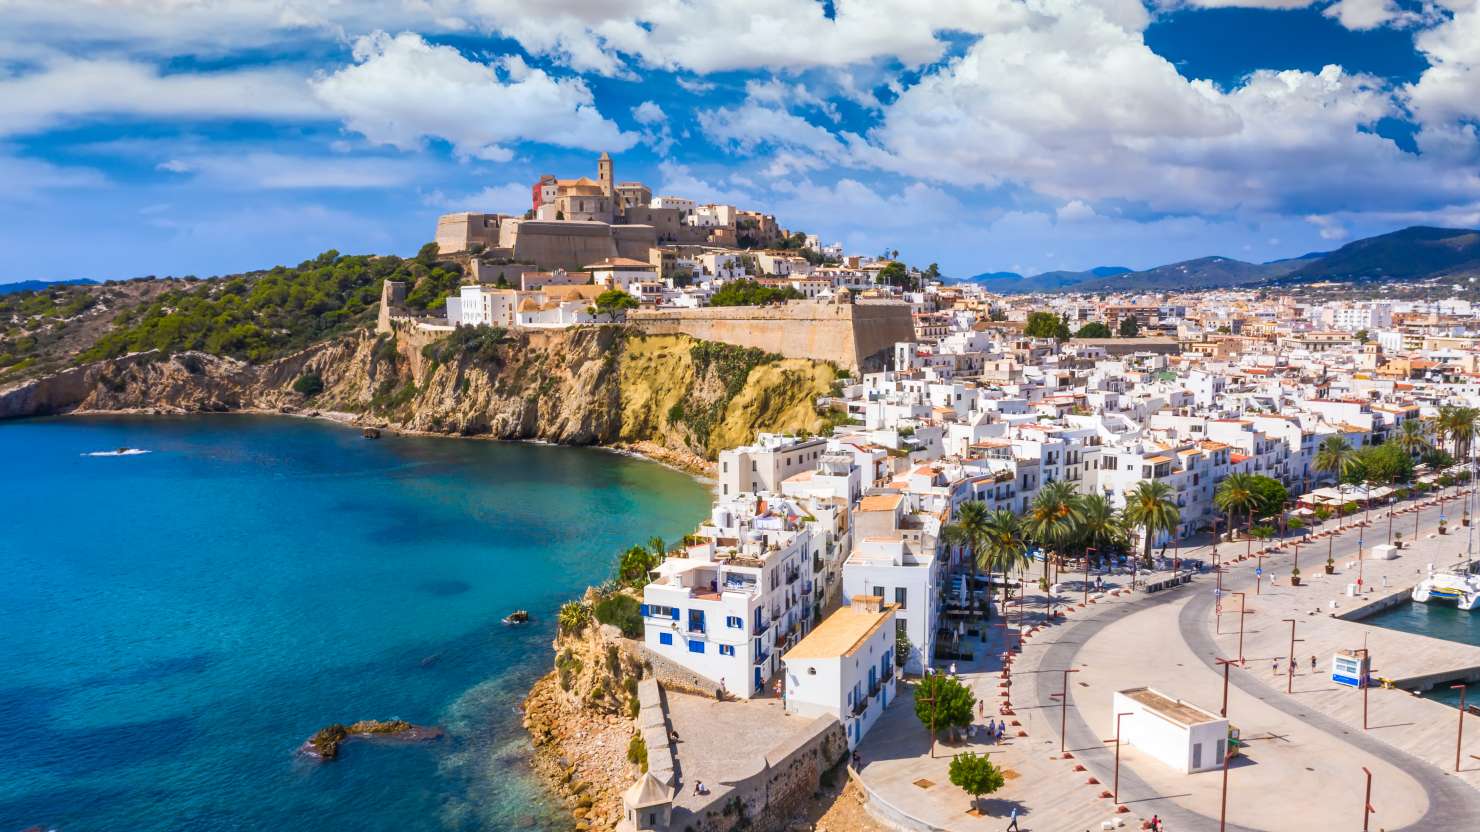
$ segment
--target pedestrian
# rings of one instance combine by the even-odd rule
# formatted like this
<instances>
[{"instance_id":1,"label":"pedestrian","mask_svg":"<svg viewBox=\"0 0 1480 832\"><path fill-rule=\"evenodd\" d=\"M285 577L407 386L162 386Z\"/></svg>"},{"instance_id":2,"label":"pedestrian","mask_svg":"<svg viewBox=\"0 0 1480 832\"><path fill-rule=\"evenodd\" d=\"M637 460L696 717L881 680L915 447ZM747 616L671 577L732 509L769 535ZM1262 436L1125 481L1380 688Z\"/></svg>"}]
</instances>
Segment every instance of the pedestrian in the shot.
<instances>
[{"instance_id":1,"label":"pedestrian","mask_svg":"<svg viewBox=\"0 0 1480 832\"><path fill-rule=\"evenodd\" d=\"M1160 832L1161 828L1161 822L1158 815L1154 814L1151 822L1153 832Z\"/></svg>"},{"instance_id":2,"label":"pedestrian","mask_svg":"<svg viewBox=\"0 0 1480 832\"><path fill-rule=\"evenodd\" d=\"M949 676L955 677L957 673L957 668L955 662L951 662L949 669Z\"/></svg>"},{"instance_id":3,"label":"pedestrian","mask_svg":"<svg viewBox=\"0 0 1480 832\"><path fill-rule=\"evenodd\" d=\"M1020 828L1018 822L1018 810L1016 806L1011 809L1010 822L1005 832L1019 832Z\"/></svg>"},{"instance_id":4,"label":"pedestrian","mask_svg":"<svg viewBox=\"0 0 1480 832\"><path fill-rule=\"evenodd\" d=\"M1278 658L1274 658L1272 665L1272 675L1277 676L1279 671L1279 662Z\"/></svg>"},{"instance_id":5,"label":"pedestrian","mask_svg":"<svg viewBox=\"0 0 1480 832\"><path fill-rule=\"evenodd\" d=\"M979 698L978 705L979 717L985 717L985 701Z\"/></svg>"},{"instance_id":6,"label":"pedestrian","mask_svg":"<svg viewBox=\"0 0 1480 832\"><path fill-rule=\"evenodd\" d=\"M1315 655L1311 655L1310 662L1311 672L1314 673L1316 672L1317 664L1317 660Z\"/></svg>"}]
</instances>

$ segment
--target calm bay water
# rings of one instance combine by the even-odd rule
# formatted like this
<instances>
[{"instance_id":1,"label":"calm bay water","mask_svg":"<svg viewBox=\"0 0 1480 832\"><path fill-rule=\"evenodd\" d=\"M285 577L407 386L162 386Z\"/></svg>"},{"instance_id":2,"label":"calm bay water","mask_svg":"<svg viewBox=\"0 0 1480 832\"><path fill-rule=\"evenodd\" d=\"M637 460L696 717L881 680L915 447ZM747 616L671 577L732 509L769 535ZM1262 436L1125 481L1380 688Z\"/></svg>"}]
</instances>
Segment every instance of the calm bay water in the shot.
<instances>
[{"instance_id":1,"label":"calm bay water","mask_svg":"<svg viewBox=\"0 0 1480 832\"><path fill-rule=\"evenodd\" d=\"M709 496L697 481L659 466L595 450L389 436L374 443L338 426L293 419L222 417L71 419L0 424L0 622L0 831L38 824L63 830L510 830L561 827L526 770L525 740L515 709L530 683L548 668L557 605L608 574L616 551L657 534L673 540L704 514ZM297 745L327 722L398 718L446 728L448 736L426 745L353 743L336 762L318 765L295 756ZM515 608L529 608L537 620L525 628L504 627L498 620ZM152 451L138 456L83 456L124 446Z\"/></svg>"},{"instance_id":2,"label":"calm bay water","mask_svg":"<svg viewBox=\"0 0 1480 832\"><path fill-rule=\"evenodd\" d=\"M1467 612L1443 603L1417 603L1409 602L1395 606L1363 621L1368 624L1427 635L1432 637L1474 645L1480 645L1480 610ZM1425 696L1454 706L1458 704L1459 692L1446 687L1428 692ZM1466 693L1467 702L1480 702L1480 685L1470 685Z\"/></svg>"}]
</instances>

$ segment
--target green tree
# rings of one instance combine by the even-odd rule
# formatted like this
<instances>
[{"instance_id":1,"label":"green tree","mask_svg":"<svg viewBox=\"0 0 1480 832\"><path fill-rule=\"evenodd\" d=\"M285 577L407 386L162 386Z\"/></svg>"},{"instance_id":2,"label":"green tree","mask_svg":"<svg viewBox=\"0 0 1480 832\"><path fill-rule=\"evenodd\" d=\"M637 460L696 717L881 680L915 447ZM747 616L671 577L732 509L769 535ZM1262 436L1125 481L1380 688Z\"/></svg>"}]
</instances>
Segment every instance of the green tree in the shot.
<instances>
[{"instance_id":1,"label":"green tree","mask_svg":"<svg viewBox=\"0 0 1480 832\"><path fill-rule=\"evenodd\" d=\"M322 392L324 388L324 384L319 372L309 371L298 377L292 385L292 389L310 399Z\"/></svg>"},{"instance_id":2,"label":"green tree","mask_svg":"<svg viewBox=\"0 0 1480 832\"><path fill-rule=\"evenodd\" d=\"M908 289L914 289L913 282L905 265L896 260L888 263L879 271L877 278L879 283L889 286L898 286Z\"/></svg>"},{"instance_id":3,"label":"green tree","mask_svg":"<svg viewBox=\"0 0 1480 832\"><path fill-rule=\"evenodd\" d=\"M637 299L620 289L612 288L603 292L594 299L594 309L597 314L610 316L614 318L620 317L625 311L636 308L640 305Z\"/></svg>"},{"instance_id":4,"label":"green tree","mask_svg":"<svg viewBox=\"0 0 1480 832\"><path fill-rule=\"evenodd\" d=\"M1333 435L1325 439L1318 448L1314 462L1315 469L1333 476L1337 479L1339 491L1344 499L1344 486L1347 478L1358 470L1359 464L1356 452L1343 436Z\"/></svg>"},{"instance_id":5,"label":"green tree","mask_svg":"<svg viewBox=\"0 0 1480 832\"><path fill-rule=\"evenodd\" d=\"M1065 340L1070 337L1067 320L1062 317L1049 312L1034 312L1029 314L1024 331L1026 336L1038 338L1054 338L1060 340Z\"/></svg>"},{"instance_id":6,"label":"green tree","mask_svg":"<svg viewBox=\"0 0 1480 832\"><path fill-rule=\"evenodd\" d=\"M929 281L938 281L941 277L941 273L937 263L932 262L928 265L923 274L924 278Z\"/></svg>"},{"instance_id":7,"label":"green tree","mask_svg":"<svg viewBox=\"0 0 1480 832\"><path fill-rule=\"evenodd\" d=\"M1418 457L1430 447L1427 425L1421 419L1407 419L1401 425L1398 432L1390 441L1411 457Z\"/></svg>"},{"instance_id":8,"label":"green tree","mask_svg":"<svg viewBox=\"0 0 1480 832\"><path fill-rule=\"evenodd\" d=\"M1050 550L1052 555L1060 554L1069 542L1074 539L1083 516L1079 499L1071 483L1061 480L1044 485L1035 497L1023 519L1023 528L1038 544ZM1046 587L1048 582L1049 557L1045 556L1043 582Z\"/></svg>"},{"instance_id":9,"label":"green tree","mask_svg":"<svg viewBox=\"0 0 1480 832\"><path fill-rule=\"evenodd\" d=\"M777 288L761 284L754 280L742 279L728 282L710 298L710 305L718 307L749 306L763 305L802 298L801 293L789 286Z\"/></svg>"},{"instance_id":10,"label":"green tree","mask_svg":"<svg viewBox=\"0 0 1480 832\"><path fill-rule=\"evenodd\" d=\"M973 809L982 795L988 795L1002 788L1005 783L1005 778L1001 770L990 762L988 755L978 755L972 752L965 752L954 757L949 766L949 781L973 797Z\"/></svg>"},{"instance_id":11,"label":"green tree","mask_svg":"<svg viewBox=\"0 0 1480 832\"><path fill-rule=\"evenodd\" d=\"M1079 497L1081 518L1076 530L1075 547L1087 554L1092 547L1100 557L1106 556L1111 550L1120 546L1124 542L1125 534L1121 518L1108 498L1100 494L1092 494Z\"/></svg>"},{"instance_id":12,"label":"green tree","mask_svg":"<svg viewBox=\"0 0 1480 832\"><path fill-rule=\"evenodd\" d=\"M573 600L564 603L560 608L557 618L558 627L562 633L572 635L580 633L591 619L592 615L590 608L580 601Z\"/></svg>"},{"instance_id":13,"label":"green tree","mask_svg":"<svg viewBox=\"0 0 1480 832\"><path fill-rule=\"evenodd\" d=\"M623 553L619 560L618 571L618 579L624 584L636 587L641 587L647 583L649 572L657 566L660 560L660 556L656 556L643 546L633 546Z\"/></svg>"},{"instance_id":14,"label":"green tree","mask_svg":"<svg viewBox=\"0 0 1480 832\"><path fill-rule=\"evenodd\" d=\"M1145 564L1150 565L1153 538L1158 531L1173 532L1180 522L1180 512L1172 497L1172 489L1167 483L1155 480L1142 480L1126 496L1127 504L1123 513L1126 522L1131 526L1142 528L1144 536L1143 556Z\"/></svg>"},{"instance_id":15,"label":"green tree","mask_svg":"<svg viewBox=\"0 0 1480 832\"><path fill-rule=\"evenodd\" d=\"M1279 480L1265 475L1256 474L1251 476L1250 484L1255 497L1254 510L1259 517L1269 517L1277 515L1282 512L1288 499L1288 490Z\"/></svg>"},{"instance_id":16,"label":"green tree","mask_svg":"<svg viewBox=\"0 0 1480 832\"><path fill-rule=\"evenodd\" d=\"M1108 338L1112 337L1111 331L1107 325L1101 322L1090 322L1081 327L1074 335L1075 338Z\"/></svg>"},{"instance_id":17,"label":"green tree","mask_svg":"<svg viewBox=\"0 0 1480 832\"><path fill-rule=\"evenodd\" d=\"M915 713L924 727L937 733L942 730L954 730L964 728L972 722L975 697L969 688L956 678L938 673L923 677L916 685L914 693Z\"/></svg>"},{"instance_id":18,"label":"green tree","mask_svg":"<svg viewBox=\"0 0 1480 832\"><path fill-rule=\"evenodd\" d=\"M1006 629L1009 594L1008 575L1013 568L1025 571L1030 562L1026 550L1026 541L1019 518L1008 509L997 509L986 516L984 535L981 552L985 567L989 572L994 570L1002 572L1002 599L1000 607L1002 626Z\"/></svg>"},{"instance_id":19,"label":"green tree","mask_svg":"<svg viewBox=\"0 0 1480 832\"><path fill-rule=\"evenodd\" d=\"M1245 513L1251 526L1254 511L1259 499L1254 489L1251 475L1243 472L1235 472L1225 477L1219 484L1214 494L1214 505L1227 514L1230 539L1235 528L1235 514Z\"/></svg>"},{"instance_id":20,"label":"green tree","mask_svg":"<svg viewBox=\"0 0 1480 832\"><path fill-rule=\"evenodd\" d=\"M941 538L947 544L965 550L971 567L973 582L979 568L990 570L991 566L987 563L985 547L988 513L983 502L975 500L963 502L957 509L954 521L942 527Z\"/></svg>"},{"instance_id":21,"label":"green tree","mask_svg":"<svg viewBox=\"0 0 1480 832\"><path fill-rule=\"evenodd\" d=\"M1136 319L1132 316L1128 316L1121 319L1118 325L1117 331L1120 337L1129 338L1137 337L1139 333L1139 325Z\"/></svg>"}]
</instances>

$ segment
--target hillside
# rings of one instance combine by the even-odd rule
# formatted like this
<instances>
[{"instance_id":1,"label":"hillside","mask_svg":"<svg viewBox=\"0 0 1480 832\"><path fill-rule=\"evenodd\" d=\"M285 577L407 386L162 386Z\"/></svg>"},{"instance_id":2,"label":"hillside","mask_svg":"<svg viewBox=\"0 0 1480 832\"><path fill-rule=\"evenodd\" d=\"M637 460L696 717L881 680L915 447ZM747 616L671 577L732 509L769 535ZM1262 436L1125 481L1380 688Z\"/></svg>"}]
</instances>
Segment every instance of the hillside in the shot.
<instances>
[{"instance_id":1,"label":"hillside","mask_svg":"<svg viewBox=\"0 0 1480 832\"><path fill-rule=\"evenodd\" d=\"M385 257L343 256L330 252L298 266L208 281L141 280L98 286L53 287L1 297L0 420L79 411L180 413L233 411L327 413L356 424L414 432L632 447L690 468L703 468L722 448L750 441L758 431L823 431L835 416L817 412L816 399L833 392L839 376L834 366L676 335L648 336L622 326L582 327L558 331L508 332L489 327L463 328L443 337L413 329L391 336L372 332L382 280L403 278L411 284L407 300L420 308L436 307L460 278L453 264Z\"/></svg>"},{"instance_id":2,"label":"hillside","mask_svg":"<svg viewBox=\"0 0 1480 832\"><path fill-rule=\"evenodd\" d=\"M1480 231L1423 227L1410 228L1352 242L1332 252L1312 252L1299 257L1262 263L1252 263L1221 256L1203 257L1133 272L1104 267L1083 272L1050 272L1029 277L1008 273L989 273L966 279L992 292L1006 293L1104 292L1177 289L1192 290L1322 281L1355 282L1378 280L1416 280L1480 275Z\"/></svg>"},{"instance_id":3,"label":"hillside","mask_svg":"<svg viewBox=\"0 0 1480 832\"><path fill-rule=\"evenodd\" d=\"M96 285L97 281L81 278L79 279L52 281L28 280L10 283L0 283L0 295L11 294L21 292L32 292L57 287L79 285Z\"/></svg>"},{"instance_id":4,"label":"hillside","mask_svg":"<svg viewBox=\"0 0 1480 832\"><path fill-rule=\"evenodd\" d=\"M1417 279L1454 275L1480 274L1480 231L1447 229L1430 227L1411 227L1395 232L1355 241L1302 266L1288 275L1289 280L1320 280L1353 281L1381 279Z\"/></svg>"}]
</instances>

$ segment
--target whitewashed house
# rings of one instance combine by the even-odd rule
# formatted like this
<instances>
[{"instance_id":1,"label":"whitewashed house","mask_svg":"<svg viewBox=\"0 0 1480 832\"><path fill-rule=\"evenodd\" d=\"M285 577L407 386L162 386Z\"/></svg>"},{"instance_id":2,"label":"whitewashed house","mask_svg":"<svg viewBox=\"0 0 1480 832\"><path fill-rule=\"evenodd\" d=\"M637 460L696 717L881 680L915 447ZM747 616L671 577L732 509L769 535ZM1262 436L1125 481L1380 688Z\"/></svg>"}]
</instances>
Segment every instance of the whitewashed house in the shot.
<instances>
[{"instance_id":1,"label":"whitewashed house","mask_svg":"<svg viewBox=\"0 0 1480 832\"><path fill-rule=\"evenodd\" d=\"M805 717L835 716L844 726L850 749L856 747L895 696L894 625L895 608L876 596L857 596L846 606L835 611L784 655L785 678L784 703L787 713Z\"/></svg>"}]
</instances>

